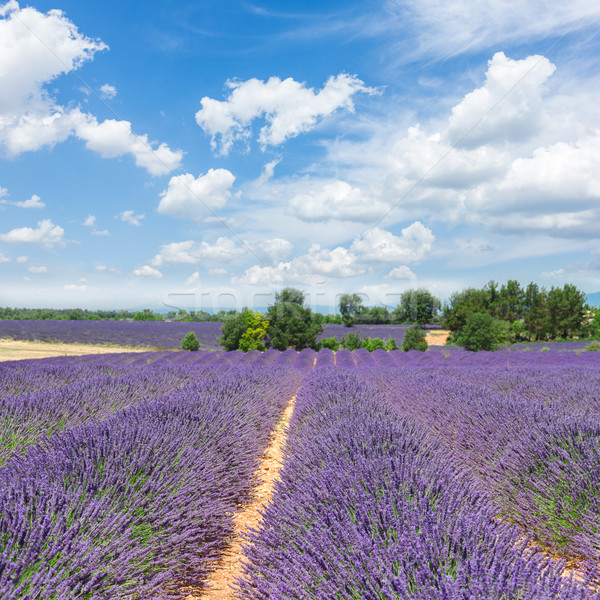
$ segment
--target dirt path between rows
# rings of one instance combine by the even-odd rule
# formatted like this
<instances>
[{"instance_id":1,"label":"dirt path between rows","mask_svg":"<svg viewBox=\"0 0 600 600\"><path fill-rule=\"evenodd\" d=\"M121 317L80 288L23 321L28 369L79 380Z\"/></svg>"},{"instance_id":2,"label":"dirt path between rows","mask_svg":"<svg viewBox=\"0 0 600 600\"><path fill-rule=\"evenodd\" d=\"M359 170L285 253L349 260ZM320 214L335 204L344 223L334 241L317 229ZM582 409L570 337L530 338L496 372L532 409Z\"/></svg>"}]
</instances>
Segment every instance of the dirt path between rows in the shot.
<instances>
[{"instance_id":1,"label":"dirt path between rows","mask_svg":"<svg viewBox=\"0 0 600 600\"><path fill-rule=\"evenodd\" d=\"M56 343L52 342L30 341L7 339L0 339L0 362L4 361L19 360L35 358L45 358L63 356L73 356L93 354L103 354L129 352L145 352L153 350L155 348L129 348L125 347L84 344Z\"/></svg>"},{"instance_id":2,"label":"dirt path between rows","mask_svg":"<svg viewBox=\"0 0 600 600\"><path fill-rule=\"evenodd\" d=\"M271 500L275 483L279 477L279 473L283 462L283 448L286 440L289 423L292 416L296 399L296 394L290 400L280 420L273 430L271 440L255 473L258 483L254 490L251 502L240 509L233 518L234 534L215 570L205 583L206 587L200 594L190 593L185 600L228 600L236 598L233 587L237 579L242 576L244 534L251 528L259 528L262 518L260 512Z\"/></svg>"}]
</instances>

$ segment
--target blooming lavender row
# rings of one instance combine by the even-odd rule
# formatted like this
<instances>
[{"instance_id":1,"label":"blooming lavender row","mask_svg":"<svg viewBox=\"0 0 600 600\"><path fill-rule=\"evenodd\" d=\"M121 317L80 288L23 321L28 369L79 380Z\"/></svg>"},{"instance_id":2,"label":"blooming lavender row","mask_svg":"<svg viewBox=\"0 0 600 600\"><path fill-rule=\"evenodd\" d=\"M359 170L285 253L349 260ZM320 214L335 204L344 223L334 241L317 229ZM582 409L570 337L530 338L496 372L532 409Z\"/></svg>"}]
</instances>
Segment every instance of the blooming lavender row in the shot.
<instances>
[{"instance_id":1,"label":"blooming lavender row","mask_svg":"<svg viewBox=\"0 0 600 600\"><path fill-rule=\"evenodd\" d=\"M584 566L598 573L600 558L600 496L598 489L600 478L600 364L596 357L567 359L564 355L556 355L539 361L537 366L524 366L451 369L391 369L379 374L372 370L370 377L375 387L386 388L388 397L394 398L397 411L420 424L437 437L442 445L458 464L470 469L504 516L534 536L535 541L559 556L590 561Z\"/></svg>"},{"instance_id":2,"label":"blooming lavender row","mask_svg":"<svg viewBox=\"0 0 600 600\"><path fill-rule=\"evenodd\" d=\"M231 517L237 504L246 498L252 486L252 475L270 432L303 375L300 371L283 367L235 366L219 365L181 390L129 407L102 421L72 428L49 438L43 445L29 446L24 456L13 456L0 470L0 596L4 599L106 599L184 597L186 586L200 586L232 528Z\"/></svg>"},{"instance_id":3,"label":"blooming lavender row","mask_svg":"<svg viewBox=\"0 0 600 600\"><path fill-rule=\"evenodd\" d=\"M346 364L340 368L318 367L297 395L295 414L292 419L281 481L277 484L273 502L267 507L261 529L251 534L240 597L246 600L286 599L315 600L337 598L376 600L383 598L413 599L480 600L557 600L598 598L596 593L570 579L561 578L563 566L533 549L514 526L497 520L495 510L487 495L473 486L467 473L456 469L455 464L427 434L425 428L400 418L386 398L377 394L367 380L370 374Z\"/></svg>"},{"instance_id":4,"label":"blooming lavender row","mask_svg":"<svg viewBox=\"0 0 600 600\"><path fill-rule=\"evenodd\" d=\"M31 444L39 442L61 430L91 421L106 419L116 411L181 388L192 382L211 376L211 371L200 367L192 370L177 365L163 366L154 364L141 367L120 368L121 376L103 375L81 379L61 386L54 380L55 385L23 394L0 396L0 465L14 452L19 453ZM29 372L38 385L48 365L30 365ZM97 372L91 368L78 371L79 378L84 373L91 374ZM42 371L40 377L36 371Z\"/></svg>"},{"instance_id":5,"label":"blooming lavender row","mask_svg":"<svg viewBox=\"0 0 600 600\"><path fill-rule=\"evenodd\" d=\"M181 348L181 340L188 332L193 331L200 342L200 348L207 350L219 349L219 340L223 323L213 322L196 323L192 322L134 321L88 321L84 320L62 321L40 320L0 320L0 338L7 337L17 339L72 343L105 344L128 346L168 348Z\"/></svg>"}]
</instances>

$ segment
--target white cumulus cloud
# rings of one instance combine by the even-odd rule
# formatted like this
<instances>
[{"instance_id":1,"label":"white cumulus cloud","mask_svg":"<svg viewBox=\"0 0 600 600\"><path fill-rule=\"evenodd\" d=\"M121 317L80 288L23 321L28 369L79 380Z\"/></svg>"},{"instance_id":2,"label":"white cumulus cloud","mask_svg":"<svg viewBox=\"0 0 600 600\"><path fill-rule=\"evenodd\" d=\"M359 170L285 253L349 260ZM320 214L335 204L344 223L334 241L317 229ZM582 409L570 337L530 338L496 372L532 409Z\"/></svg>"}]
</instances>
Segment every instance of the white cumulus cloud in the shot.
<instances>
[{"instance_id":1,"label":"white cumulus cloud","mask_svg":"<svg viewBox=\"0 0 600 600\"><path fill-rule=\"evenodd\" d=\"M181 151L173 151L164 143L149 142L147 135L135 135L128 121L107 120L99 124L95 116L83 113L78 107L70 108L58 104L47 88L57 77L77 70L85 61L92 60L95 53L108 48L101 40L93 40L81 34L73 23L59 10L51 10L45 14L30 7L21 8L17 2L11 1L0 8L0 145L11 156L59 143L74 135L84 140L89 148L106 157L114 157L132 153L137 165L143 167L152 175L163 175L178 167L183 156ZM101 93L110 95L117 90L106 83L101 89Z\"/></svg>"},{"instance_id":2,"label":"white cumulus cloud","mask_svg":"<svg viewBox=\"0 0 600 600\"><path fill-rule=\"evenodd\" d=\"M133 271L133 274L140 277L158 278L162 278L163 274L158 270L148 265L142 267Z\"/></svg>"},{"instance_id":3,"label":"white cumulus cloud","mask_svg":"<svg viewBox=\"0 0 600 600\"><path fill-rule=\"evenodd\" d=\"M3 254L0 251L0 264L2 263L6 263L11 261L11 259L7 257Z\"/></svg>"},{"instance_id":4,"label":"white cumulus cloud","mask_svg":"<svg viewBox=\"0 0 600 600\"><path fill-rule=\"evenodd\" d=\"M141 214L135 215L133 210L127 210L119 214L119 218L123 221L135 226L141 226L141 220L145 219L145 214Z\"/></svg>"},{"instance_id":5,"label":"white cumulus cloud","mask_svg":"<svg viewBox=\"0 0 600 600\"><path fill-rule=\"evenodd\" d=\"M50 219L45 219L38 222L36 229L25 227L14 229L5 234L0 234L0 240L11 243L32 243L39 244L46 247L65 246L64 233L64 229L58 225L54 225Z\"/></svg>"},{"instance_id":6,"label":"white cumulus cloud","mask_svg":"<svg viewBox=\"0 0 600 600\"><path fill-rule=\"evenodd\" d=\"M279 145L287 139L298 135L313 128L319 119L327 116L341 108L352 111L353 105L352 96L358 92L373 94L376 90L365 86L363 82L354 75L343 74L332 76L318 92L291 78L283 80L277 77L271 77L267 82L256 79L244 81L228 81L227 86L231 91L226 101L220 101L205 97L201 100L201 108L196 114L196 123L210 136L213 149L219 149L221 153L227 154L235 141L248 139L251 135L251 123L258 118L264 118L266 124L261 128L258 138L261 147Z\"/></svg>"},{"instance_id":7,"label":"white cumulus cloud","mask_svg":"<svg viewBox=\"0 0 600 600\"><path fill-rule=\"evenodd\" d=\"M32 266L27 269L28 273L37 274L48 273L48 271L47 267L43 266Z\"/></svg>"},{"instance_id":8,"label":"white cumulus cloud","mask_svg":"<svg viewBox=\"0 0 600 600\"><path fill-rule=\"evenodd\" d=\"M450 141L462 147L473 147L497 142L516 141L526 138L537 132L541 125L541 109L543 85L554 72L556 67L546 58L538 55L533 55L521 60L512 60L499 51L489 60L485 84L467 95L452 111L447 132Z\"/></svg>"},{"instance_id":9,"label":"white cumulus cloud","mask_svg":"<svg viewBox=\"0 0 600 600\"><path fill-rule=\"evenodd\" d=\"M116 87L107 83L105 84L104 84L100 87L100 91L103 98L108 99L112 99L117 95L117 91Z\"/></svg>"},{"instance_id":10,"label":"white cumulus cloud","mask_svg":"<svg viewBox=\"0 0 600 600\"><path fill-rule=\"evenodd\" d=\"M365 196L359 187L354 187L344 181L339 180L326 183L310 192L295 195L290 201L288 207L288 213L308 222L317 222L334 219L366 222L378 218L386 211L387 205L382 202Z\"/></svg>"},{"instance_id":11,"label":"white cumulus cloud","mask_svg":"<svg viewBox=\"0 0 600 600\"><path fill-rule=\"evenodd\" d=\"M160 267L166 264L197 264L203 261L208 261L229 262L235 260L246 253L246 249L236 246L235 242L228 238L219 237L213 245L204 241L199 243L191 240L166 244L161 247L158 253L150 262L154 267Z\"/></svg>"},{"instance_id":12,"label":"white cumulus cloud","mask_svg":"<svg viewBox=\"0 0 600 600\"><path fill-rule=\"evenodd\" d=\"M161 193L161 198L158 208L158 212L176 217L199 221L225 206L231 195L231 188L235 180L234 174L225 169L210 169L206 174L195 177L189 173L172 177L169 182L168 188Z\"/></svg>"},{"instance_id":13,"label":"white cumulus cloud","mask_svg":"<svg viewBox=\"0 0 600 600\"><path fill-rule=\"evenodd\" d=\"M376 262L417 263L422 261L431 251L435 237L431 230L418 221L401 230L400 237L388 231L377 228L370 229L362 238L355 239L351 247L351 251L360 256L362 260Z\"/></svg>"},{"instance_id":14,"label":"white cumulus cloud","mask_svg":"<svg viewBox=\"0 0 600 600\"><path fill-rule=\"evenodd\" d=\"M12 202L13 205L23 208L27 208L42 209L46 206L44 202L41 201L40 197L34 194L32 197L24 201L20 201Z\"/></svg>"},{"instance_id":15,"label":"white cumulus cloud","mask_svg":"<svg viewBox=\"0 0 600 600\"><path fill-rule=\"evenodd\" d=\"M416 276L408 266L402 265L391 270L387 277L387 278L391 279L404 280L415 280Z\"/></svg>"}]
</instances>

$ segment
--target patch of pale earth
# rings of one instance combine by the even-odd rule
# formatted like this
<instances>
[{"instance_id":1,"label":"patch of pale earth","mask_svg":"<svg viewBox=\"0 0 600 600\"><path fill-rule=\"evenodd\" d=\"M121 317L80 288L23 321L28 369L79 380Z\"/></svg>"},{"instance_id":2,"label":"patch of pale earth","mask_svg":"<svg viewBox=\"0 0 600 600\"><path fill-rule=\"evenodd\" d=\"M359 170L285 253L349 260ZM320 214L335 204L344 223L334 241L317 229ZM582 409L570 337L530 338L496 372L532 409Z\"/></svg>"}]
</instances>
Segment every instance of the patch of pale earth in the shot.
<instances>
[{"instance_id":1,"label":"patch of pale earth","mask_svg":"<svg viewBox=\"0 0 600 600\"><path fill-rule=\"evenodd\" d=\"M152 350L152 348L130 348L115 346L108 346L81 344L74 344L19 340L7 339L0 339L0 362L5 361L64 356L74 356L94 354L103 354L127 352L146 352Z\"/></svg>"},{"instance_id":2,"label":"patch of pale earth","mask_svg":"<svg viewBox=\"0 0 600 600\"><path fill-rule=\"evenodd\" d=\"M441 346L445 345L448 338L451 332L447 330L438 330L434 331L428 331L426 335L426 341L429 346Z\"/></svg>"}]
</instances>

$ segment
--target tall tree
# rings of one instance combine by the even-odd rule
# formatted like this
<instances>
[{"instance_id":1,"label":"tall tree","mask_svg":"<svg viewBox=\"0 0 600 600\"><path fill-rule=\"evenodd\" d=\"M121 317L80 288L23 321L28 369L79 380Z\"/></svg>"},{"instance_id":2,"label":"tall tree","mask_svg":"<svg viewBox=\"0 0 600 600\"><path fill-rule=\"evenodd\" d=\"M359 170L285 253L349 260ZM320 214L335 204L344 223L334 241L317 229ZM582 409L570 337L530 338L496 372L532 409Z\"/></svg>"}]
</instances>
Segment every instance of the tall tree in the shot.
<instances>
[{"instance_id":1,"label":"tall tree","mask_svg":"<svg viewBox=\"0 0 600 600\"><path fill-rule=\"evenodd\" d=\"M350 327L354 325L357 319L357 317L365 312L365 308L362 299L358 294L354 293L355 294L344 294L340 297L339 304L339 309L344 325Z\"/></svg>"}]
</instances>

